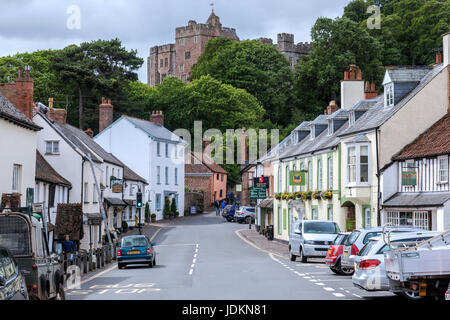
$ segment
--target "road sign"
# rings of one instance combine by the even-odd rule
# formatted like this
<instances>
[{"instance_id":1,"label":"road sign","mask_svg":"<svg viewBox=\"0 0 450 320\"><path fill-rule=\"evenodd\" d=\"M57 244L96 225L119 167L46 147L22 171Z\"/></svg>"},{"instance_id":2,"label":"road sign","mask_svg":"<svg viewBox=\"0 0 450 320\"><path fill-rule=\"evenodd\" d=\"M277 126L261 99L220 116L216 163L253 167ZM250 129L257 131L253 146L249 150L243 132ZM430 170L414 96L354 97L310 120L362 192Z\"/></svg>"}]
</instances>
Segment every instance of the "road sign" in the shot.
<instances>
[{"instance_id":1,"label":"road sign","mask_svg":"<svg viewBox=\"0 0 450 320\"><path fill-rule=\"evenodd\" d=\"M265 199L267 198L267 194L266 193L267 189L264 187L250 187L250 199Z\"/></svg>"},{"instance_id":2,"label":"road sign","mask_svg":"<svg viewBox=\"0 0 450 320\"><path fill-rule=\"evenodd\" d=\"M262 187L269 188L269 177L260 176L262 177L258 177L254 178L254 186L258 187Z\"/></svg>"},{"instance_id":3,"label":"road sign","mask_svg":"<svg viewBox=\"0 0 450 320\"><path fill-rule=\"evenodd\" d=\"M292 186L304 186L305 184L305 172L299 171L293 171L289 172L289 185Z\"/></svg>"}]
</instances>

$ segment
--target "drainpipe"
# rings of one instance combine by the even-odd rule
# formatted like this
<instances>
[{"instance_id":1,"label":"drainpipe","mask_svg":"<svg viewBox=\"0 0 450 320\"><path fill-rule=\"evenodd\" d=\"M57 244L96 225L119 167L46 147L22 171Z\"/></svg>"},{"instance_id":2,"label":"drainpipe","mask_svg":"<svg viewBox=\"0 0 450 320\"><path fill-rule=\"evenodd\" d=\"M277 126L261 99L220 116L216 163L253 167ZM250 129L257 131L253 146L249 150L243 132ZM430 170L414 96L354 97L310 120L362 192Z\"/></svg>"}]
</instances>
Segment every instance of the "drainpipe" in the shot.
<instances>
[{"instance_id":1,"label":"drainpipe","mask_svg":"<svg viewBox=\"0 0 450 320\"><path fill-rule=\"evenodd\" d=\"M375 132L376 138L376 154L377 174L377 225L379 226L381 225L380 206L380 178L379 161L378 140L378 136L379 128L376 128Z\"/></svg>"}]
</instances>

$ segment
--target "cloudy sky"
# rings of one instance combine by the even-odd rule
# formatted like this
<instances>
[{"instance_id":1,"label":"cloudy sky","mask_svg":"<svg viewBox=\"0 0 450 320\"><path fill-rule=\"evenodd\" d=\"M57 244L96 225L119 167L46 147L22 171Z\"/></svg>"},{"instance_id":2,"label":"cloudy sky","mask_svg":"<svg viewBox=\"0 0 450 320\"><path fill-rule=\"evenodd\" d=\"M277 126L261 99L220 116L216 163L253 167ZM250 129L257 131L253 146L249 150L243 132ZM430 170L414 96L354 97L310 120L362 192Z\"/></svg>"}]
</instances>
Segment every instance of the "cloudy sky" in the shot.
<instances>
[{"instance_id":1,"label":"cloudy sky","mask_svg":"<svg viewBox=\"0 0 450 320\"><path fill-rule=\"evenodd\" d=\"M48 48L59 49L73 43L118 37L128 49L138 49L138 55L146 60L151 46L174 42L175 28L186 25L189 20L195 20L202 23L206 21L211 11L210 2L214 2L215 13L220 17L223 26L235 28L240 39L250 39L262 37L273 38L275 43L277 33L285 32L295 34L295 42L310 41L310 30L316 19L321 16L333 18L342 15L344 6L351 0L189 0L15 0L0 0L0 56ZM146 61L138 73L141 81L146 82ZM77 12L72 10L79 8L80 28L77 28Z\"/></svg>"}]
</instances>

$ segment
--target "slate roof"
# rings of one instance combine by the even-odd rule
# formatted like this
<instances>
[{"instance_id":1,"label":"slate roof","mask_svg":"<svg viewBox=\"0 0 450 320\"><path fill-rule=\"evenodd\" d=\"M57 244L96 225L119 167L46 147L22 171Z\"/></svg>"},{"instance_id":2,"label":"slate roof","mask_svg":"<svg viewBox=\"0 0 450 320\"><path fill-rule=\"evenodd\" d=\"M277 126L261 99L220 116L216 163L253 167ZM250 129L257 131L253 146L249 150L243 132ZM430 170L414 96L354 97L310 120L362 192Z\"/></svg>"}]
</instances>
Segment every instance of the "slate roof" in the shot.
<instances>
[{"instance_id":1,"label":"slate roof","mask_svg":"<svg viewBox=\"0 0 450 320\"><path fill-rule=\"evenodd\" d=\"M374 104L349 128L340 134L340 136L344 136L365 131L374 129L379 127L400 109L439 74L445 67L442 65L438 65L431 70L429 69L422 69L427 71L426 75L422 79L419 84L404 97L401 101L391 108L384 108L384 95L380 95L372 100L366 102Z\"/></svg>"},{"instance_id":2,"label":"slate roof","mask_svg":"<svg viewBox=\"0 0 450 320\"><path fill-rule=\"evenodd\" d=\"M140 176L128 167L125 165L123 165L124 171L123 170L123 175L124 179L129 180L142 182L146 184L148 184L146 180Z\"/></svg>"},{"instance_id":3,"label":"slate roof","mask_svg":"<svg viewBox=\"0 0 450 320\"><path fill-rule=\"evenodd\" d=\"M210 158L208 159L211 159L212 163L207 163L204 161L202 161L202 157L193 152L189 152L190 160L190 164L185 163L185 174L204 174L213 172L214 173L218 173L227 174L227 173L221 166L216 163ZM195 163L197 158L197 162L201 160L201 163Z\"/></svg>"},{"instance_id":4,"label":"slate roof","mask_svg":"<svg viewBox=\"0 0 450 320\"><path fill-rule=\"evenodd\" d=\"M433 156L445 154L450 154L450 111L447 114L427 130L419 136L411 143L403 148L398 154L393 157L393 160L398 160Z\"/></svg>"},{"instance_id":5,"label":"slate roof","mask_svg":"<svg viewBox=\"0 0 450 320\"><path fill-rule=\"evenodd\" d=\"M384 202L383 207L420 207L437 206L441 206L445 203L450 200L450 192L424 192L422 193L397 193L386 201Z\"/></svg>"},{"instance_id":6,"label":"slate roof","mask_svg":"<svg viewBox=\"0 0 450 320\"><path fill-rule=\"evenodd\" d=\"M79 129L68 124L62 124L55 122L54 125L60 129L70 140L87 154L92 154L91 150L106 162L120 166L123 166L123 163L111 154L107 152L98 144L90 137L83 131Z\"/></svg>"},{"instance_id":7,"label":"slate roof","mask_svg":"<svg viewBox=\"0 0 450 320\"><path fill-rule=\"evenodd\" d=\"M0 92L0 117L18 125L32 130L37 131L43 129L37 125L31 120L22 112L18 109L4 96Z\"/></svg>"},{"instance_id":8,"label":"slate roof","mask_svg":"<svg viewBox=\"0 0 450 320\"><path fill-rule=\"evenodd\" d=\"M431 67L425 66L408 66L406 67L395 67L392 69L387 68L387 72L390 78L393 82L413 82L420 81L431 69Z\"/></svg>"},{"instance_id":9,"label":"slate roof","mask_svg":"<svg viewBox=\"0 0 450 320\"><path fill-rule=\"evenodd\" d=\"M340 140L339 135L348 128L348 119L342 126L331 135L328 135L328 130L322 131L315 139L311 140L309 134L302 140L297 144L292 145L292 147L281 153L279 157L280 159L284 159L289 158L294 156L298 156L315 152L322 150L328 149L334 147L338 145Z\"/></svg>"},{"instance_id":10,"label":"slate roof","mask_svg":"<svg viewBox=\"0 0 450 320\"><path fill-rule=\"evenodd\" d=\"M44 158L39 151L36 151L36 160L35 179L37 180L44 181L50 183L71 187L71 183L60 175Z\"/></svg>"},{"instance_id":11,"label":"slate roof","mask_svg":"<svg viewBox=\"0 0 450 320\"><path fill-rule=\"evenodd\" d=\"M157 139L174 142L182 142L182 139L163 126L154 123L150 121L136 118L124 115L120 118L125 118L133 124L138 128L142 130L149 135Z\"/></svg>"}]
</instances>

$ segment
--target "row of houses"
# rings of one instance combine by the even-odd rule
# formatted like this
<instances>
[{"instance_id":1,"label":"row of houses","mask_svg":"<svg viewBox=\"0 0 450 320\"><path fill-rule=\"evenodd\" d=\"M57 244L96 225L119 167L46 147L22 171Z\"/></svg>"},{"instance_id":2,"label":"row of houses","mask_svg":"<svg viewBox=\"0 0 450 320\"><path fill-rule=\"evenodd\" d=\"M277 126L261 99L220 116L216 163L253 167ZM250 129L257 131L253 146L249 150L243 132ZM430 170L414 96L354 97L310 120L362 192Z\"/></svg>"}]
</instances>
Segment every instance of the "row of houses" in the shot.
<instances>
[{"instance_id":1,"label":"row of houses","mask_svg":"<svg viewBox=\"0 0 450 320\"><path fill-rule=\"evenodd\" d=\"M67 110L53 107L53 98L49 99L48 106L33 101L34 83L29 71L19 70L19 75L14 83L0 84L0 186L1 203L0 210L27 208L38 205L46 211L52 240L61 240L64 236L58 226L59 205L72 204L82 204L82 226L76 226L81 232L70 233L71 225L64 225L64 233L69 233L81 249L97 249L105 242L106 226L101 215L101 205L105 208L109 229L114 235L123 230L124 222L131 227L146 220L144 209L148 203L150 214L155 214L157 220L163 219L164 198L174 199L180 216L185 213L185 184L192 184L190 179L197 179L190 166L185 164L186 142L164 127L164 117L161 111L153 111L148 120L123 115L113 122L114 108L110 101L103 98L99 108L99 133L94 137L92 130L83 131L67 123ZM207 178L195 183L199 189L205 190L204 202L208 208L212 202L226 198L226 172L218 166L208 164L201 174ZM139 209L136 204L136 196L139 191L143 197L143 206ZM220 184L215 181L220 175ZM188 171L185 175L185 165Z\"/></svg>"},{"instance_id":2,"label":"row of houses","mask_svg":"<svg viewBox=\"0 0 450 320\"><path fill-rule=\"evenodd\" d=\"M290 224L297 219L315 219L336 221L342 230L353 230L357 228L379 226L388 223L399 226L412 226L432 230L445 230L450 228L450 198L449 175L450 137L450 73L449 58L450 32L443 36L443 62L440 53L436 58L436 63L430 66L403 66L387 67L382 84L384 93L377 95L374 84L362 80L362 71L353 65L345 73L341 85L341 108L332 100L323 114L310 121L302 122L279 144L264 156L246 166L241 172L248 178L247 185L253 187L253 177L270 177L268 198L257 201L257 225L260 230L270 225L274 225L274 237L281 240L289 240ZM297 179L304 179L304 183L292 183L294 172Z\"/></svg>"}]
</instances>

